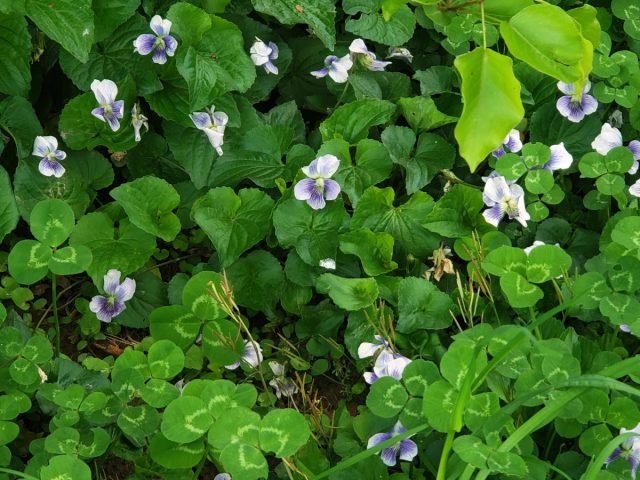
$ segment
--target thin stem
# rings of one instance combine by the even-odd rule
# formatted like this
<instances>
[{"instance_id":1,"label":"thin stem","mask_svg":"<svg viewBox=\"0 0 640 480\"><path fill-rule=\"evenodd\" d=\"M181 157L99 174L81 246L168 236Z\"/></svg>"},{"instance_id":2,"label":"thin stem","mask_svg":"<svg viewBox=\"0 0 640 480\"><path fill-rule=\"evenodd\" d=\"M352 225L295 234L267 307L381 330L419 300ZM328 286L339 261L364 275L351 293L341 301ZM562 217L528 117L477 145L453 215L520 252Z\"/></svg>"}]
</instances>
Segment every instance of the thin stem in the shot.
<instances>
[{"instance_id":1,"label":"thin stem","mask_svg":"<svg viewBox=\"0 0 640 480\"><path fill-rule=\"evenodd\" d=\"M27 474L15 470L4 468L0 468L0 472L11 474L23 478L27 480L38 480L37 478Z\"/></svg>"},{"instance_id":2,"label":"thin stem","mask_svg":"<svg viewBox=\"0 0 640 480\"><path fill-rule=\"evenodd\" d=\"M52 287L51 291L52 297L52 307L53 313L56 332L56 353L58 360L61 355L61 343L60 326L58 313L57 294L57 280L56 276L53 272L51 275Z\"/></svg>"},{"instance_id":3,"label":"thin stem","mask_svg":"<svg viewBox=\"0 0 640 480\"><path fill-rule=\"evenodd\" d=\"M335 111L342 102L350 85L349 82L345 82L345 87L342 92L335 105L331 110L331 111Z\"/></svg>"},{"instance_id":4,"label":"thin stem","mask_svg":"<svg viewBox=\"0 0 640 480\"><path fill-rule=\"evenodd\" d=\"M484 0L480 0L481 21L482 29L483 49L487 50L486 49L487 47L486 28L485 16L484 7Z\"/></svg>"},{"instance_id":5,"label":"thin stem","mask_svg":"<svg viewBox=\"0 0 640 480\"><path fill-rule=\"evenodd\" d=\"M437 475L435 480L445 480L446 476L446 469L453 442L455 437L456 432L452 429L449 429L443 448L439 463Z\"/></svg>"}]
</instances>

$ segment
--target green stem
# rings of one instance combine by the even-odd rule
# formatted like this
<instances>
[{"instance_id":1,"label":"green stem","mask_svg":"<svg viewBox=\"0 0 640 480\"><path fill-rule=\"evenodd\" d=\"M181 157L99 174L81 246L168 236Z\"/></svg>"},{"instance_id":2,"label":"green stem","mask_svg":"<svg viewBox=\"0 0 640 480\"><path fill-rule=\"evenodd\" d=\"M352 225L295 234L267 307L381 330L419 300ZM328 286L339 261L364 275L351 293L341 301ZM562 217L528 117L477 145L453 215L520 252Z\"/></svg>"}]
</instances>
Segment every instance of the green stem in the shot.
<instances>
[{"instance_id":1,"label":"green stem","mask_svg":"<svg viewBox=\"0 0 640 480\"><path fill-rule=\"evenodd\" d=\"M23 478L29 480L38 480L38 478L32 476L15 470L4 468L0 468L0 472L6 473L18 476L18 477Z\"/></svg>"},{"instance_id":2,"label":"green stem","mask_svg":"<svg viewBox=\"0 0 640 480\"><path fill-rule=\"evenodd\" d=\"M52 285L52 290L51 288L52 296L52 307L53 313L56 332L56 353L58 360L61 355L61 343L60 326L58 313L57 294L57 280L56 275L52 273L51 277Z\"/></svg>"},{"instance_id":3,"label":"green stem","mask_svg":"<svg viewBox=\"0 0 640 480\"><path fill-rule=\"evenodd\" d=\"M345 82L345 87L342 92L335 105L331 110L331 112L335 111L342 102L350 85L349 82Z\"/></svg>"},{"instance_id":4,"label":"green stem","mask_svg":"<svg viewBox=\"0 0 640 480\"><path fill-rule=\"evenodd\" d=\"M453 442L454 441L456 432L452 429L449 429L443 448L439 464L437 473L436 480L445 480L446 476L446 469Z\"/></svg>"}]
</instances>

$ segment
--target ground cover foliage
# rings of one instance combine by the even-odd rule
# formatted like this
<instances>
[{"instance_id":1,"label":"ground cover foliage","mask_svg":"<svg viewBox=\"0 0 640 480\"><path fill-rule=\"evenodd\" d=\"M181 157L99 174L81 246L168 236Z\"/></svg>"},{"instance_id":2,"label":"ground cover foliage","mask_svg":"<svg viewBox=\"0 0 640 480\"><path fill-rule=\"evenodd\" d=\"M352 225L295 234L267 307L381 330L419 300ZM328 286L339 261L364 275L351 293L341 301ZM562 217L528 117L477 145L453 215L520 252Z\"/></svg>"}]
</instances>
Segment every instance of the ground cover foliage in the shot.
<instances>
[{"instance_id":1,"label":"ground cover foliage","mask_svg":"<svg viewBox=\"0 0 640 480\"><path fill-rule=\"evenodd\" d=\"M0 479L61 480L120 479L323 479L613 479L634 477L640 460L640 356L640 230L638 165L640 161L640 8L635 0L0 0Z\"/></svg>"}]
</instances>

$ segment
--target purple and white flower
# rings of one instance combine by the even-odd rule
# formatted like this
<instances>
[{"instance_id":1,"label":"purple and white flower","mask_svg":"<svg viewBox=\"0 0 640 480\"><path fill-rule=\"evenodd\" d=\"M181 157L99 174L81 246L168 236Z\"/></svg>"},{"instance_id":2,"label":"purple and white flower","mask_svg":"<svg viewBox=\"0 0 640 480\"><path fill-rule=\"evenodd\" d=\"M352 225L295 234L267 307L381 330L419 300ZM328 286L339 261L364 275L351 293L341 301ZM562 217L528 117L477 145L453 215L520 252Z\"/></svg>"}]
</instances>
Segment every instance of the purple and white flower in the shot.
<instances>
[{"instance_id":1,"label":"purple and white flower","mask_svg":"<svg viewBox=\"0 0 640 480\"><path fill-rule=\"evenodd\" d=\"M599 135L594 140L591 145L594 150L601 155L605 155L614 148L623 146L623 140L622 135L619 129L612 127L609 123L605 123L602 127ZM632 153L634 162L628 172L630 174L635 174L638 170L640 162L640 141L634 140L628 143L626 148Z\"/></svg>"},{"instance_id":2,"label":"purple and white flower","mask_svg":"<svg viewBox=\"0 0 640 480\"><path fill-rule=\"evenodd\" d=\"M110 80L106 79L101 81L95 80L91 83L91 88L99 105L99 107L92 110L92 115L102 121L108 123L111 128L115 133L120 127L119 119L123 118L124 108L124 100L116 100L118 89L115 83Z\"/></svg>"},{"instance_id":3,"label":"purple and white flower","mask_svg":"<svg viewBox=\"0 0 640 480\"><path fill-rule=\"evenodd\" d=\"M372 357L377 355L374 365L373 372L365 372L363 375L365 380L368 384L372 384L380 378L387 376L400 380L404 370L411 360L399 353L393 352L388 341L379 335L374 335L375 341L371 343L369 342L362 342L358 348L358 356L360 359Z\"/></svg>"},{"instance_id":4,"label":"purple and white flower","mask_svg":"<svg viewBox=\"0 0 640 480\"><path fill-rule=\"evenodd\" d=\"M356 61L371 71L384 71L385 67L391 64L393 62L379 61L373 52L370 52L363 40L358 38L358 39L353 40L349 47L349 50L353 61Z\"/></svg>"},{"instance_id":5,"label":"purple and white flower","mask_svg":"<svg viewBox=\"0 0 640 480\"><path fill-rule=\"evenodd\" d=\"M393 445L380 451L381 459L384 464L390 467L394 467L398 459L406 461L412 461L414 457L418 454L418 446L409 438L404 439ZM408 430L398 421L390 432L378 433L368 439L367 448L372 448L382 443L406 432Z\"/></svg>"},{"instance_id":6,"label":"purple and white flower","mask_svg":"<svg viewBox=\"0 0 640 480\"><path fill-rule=\"evenodd\" d=\"M282 397L291 397L298 392L298 388L290 379L285 376L285 366L275 361L270 361L269 366L274 376L268 384L274 388L278 400Z\"/></svg>"},{"instance_id":7,"label":"purple and white flower","mask_svg":"<svg viewBox=\"0 0 640 480\"><path fill-rule=\"evenodd\" d=\"M520 133L517 129L512 129L508 134L504 140L502 145L492 152L492 154L495 158L499 158L506 154L507 152L516 153L522 150L523 145L520 137Z\"/></svg>"},{"instance_id":8,"label":"purple and white flower","mask_svg":"<svg viewBox=\"0 0 640 480\"><path fill-rule=\"evenodd\" d=\"M558 82L557 86L560 91L565 94L558 99L556 105L557 109L563 117L567 118L570 122L579 123L585 116L596 112L598 105L597 99L587 93L591 89L591 84L588 80L579 96L576 92L575 84L569 84L562 82Z\"/></svg>"},{"instance_id":9,"label":"purple and white flower","mask_svg":"<svg viewBox=\"0 0 640 480\"><path fill-rule=\"evenodd\" d=\"M296 199L306 201L311 208L315 210L324 208L326 204L325 200L335 200L340 193L341 189L340 185L335 181L330 179L338 170L340 162L338 158L330 154L326 154L315 159L307 166L302 168L303 172L308 178L299 181L294 188L294 195Z\"/></svg>"},{"instance_id":10,"label":"purple and white flower","mask_svg":"<svg viewBox=\"0 0 640 480\"><path fill-rule=\"evenodd\" d=\"M40 173L45 176L52 176L59 178L65 173L65 169L59 162L64 160L66 158L66 154L63 150L58 150L58 142L56 138L52 136L37 136L34 141L33 151L33 155L42 158L38 167Z\"/></svg>"},{"instance_id":11,"label":"purple and white flower","mask_svg":"<svg viewBox=\"0 0 640 480\"><path fill-rule=\"evenodd\" d=\"M526 209L524 201L524 191L518 184L508 184L503 176L488 178L484 188L483 197L485 205L490 208L483 212L483 216L487 222L496 227L505 215L510 219L515 219L525 227L530 216Z\"/></svg>"},{"instance_id":12,"label":"purple and white flower","mask_svg":"<svg viewBox=\"0 0 640 480\"><path fill-rule=\"evenodd\" d=\"M640 197L640 179L630 186L628 190L630 194L636 197Z\"/></svg>"},{"instance_id":13,"label":"purple and white flower","mask_svg":"<svg viewBox=\"0 0 640 480\"><path fill-rule=\"evenodd\" d=\"M159 15L155 15L150 22L150 27L154 34L142 34L133 42L134 48L134 52L145 56L153 52L152 61L157 64L165 64L167 60L167 56L173 57L178 46L178 42L173 36L169 35L172 23L169 19L162 19Z\"/></svg>"},{"instance_id":14,"label":"purple and white flower","mask_svg":"<svg viewBox=\"0 0 640 480\"><path fill-rule=\"evenodd\" d=\"M134 104L131 113L132 118L131 123L134 129L135 141L138 142L141 140L141 130L144 126L147 132L149 130L148 119L139 109L138 104Z\"/></svg>"},{"instance_id":15,"label":"purple and white flower","mask_svg":"<svg viewBox=\"0 0 640 480\"><path fill-rule=\"evenodd\" d=\"M190 116L195 126L206 134L211 144L218 154L218 155L222 156L223 152L222 148L226 126L228 122L228 117L226 113L222 112L215 112L215 107L213 106L205 112L193 112Z\"/></svg>"},{"instance_id":16,"label":"purple and white flower","mask_svg":"<svg viewBox=\"0 0 640 480\"><path fill-rule=\"evenodd\" d=\"M244 347L243 352L241 356L241 360L229 365L226 365L225 368L231 370L237 369L241 364L242 360L253 368L257 368L263 360L262 348L258 343L247 340L244 343Z\"/></svg>"},{"instance_id":17,"label":"purple and white flower","mask_svg":"<svg viewBox=\"0 0 640 480\"><path fill-rule=\"evenodd\" d=\"M319 70L310 72L315 78L322 78L328 75L333 80L337 83L345 83L348 79L348 71L353 67L353 62L350 55L346 55L342 57L338 57L334 55L330 55L325 58L325 67Z\"/></svg>"},{"instance_id":18,"label":"purple and white flower","mask_svg":"<svg viewBox=\"0 0 640 480\"><path fill-rule=\"evenodd\" d=\"M569 168L572 164L573 160L572 156L566 149L563 142L559 144L550 146L551 154L550 158L543 166L543 168L551 173L556 170L565 169Z\"/></svg>"},{"instance_id":19,"label":"purple and white flower","mask_svg":"<svg viewBox=\"0 0 640 480\"><path fill-rule=\"evenodd\" d=\"M136 289L136 283L134 279L126 278L120 283L121 272L115 269L110 269L104 277L104 289L105 295L97 295L93 297L90 303L90 310L95 313L99 320L105 322L110 323L112 319L122 313L126 308L125 303L133 297Z\"/></svg>"},{"instance_id":20,"label":"purple and white flower","mask_svg":"<svg viewBox=\"0 0 640 480\"><path fill-rule=\"evenodd\" d=\"M632 432L638 435L626 439L620 447L616 448L610 456L605 460L605 466L607 466L618 458L626 459L630 463L632 478L635 479L638 467L640 464L640 424L632 429L621 428L620 431L621 434Z\"/></svg>"},{"instance_id":21,"label":"purple and white flower","mask_svg":"<svg viewBox=\"0 0 640 480\"><path fill-rule=\"evenodd\" d=\"M232 478L230 474L226 473L220 473L216 475L213 480L232 480Z\"/></svg>"},{"instance_id":22,"label":"purple and white flower","mask_svg":"<svg viewBox=\"0 0 640 480\"><path fill-rule=\"evenodd\" d=\"M279 50L276 44L272 42L266 44L256 36L254 43L250 49L250 56L255 66L262 66L267 74L278 74L278 67L272 62L277 59L279 55Z\"/></svg>"},{"instance_id":23,"label":"purple and white flower","mask_svg":"<svg viewBox=\"0 0 640 480\"><path fill-rule=\"evenodd\" d=\"M406 48L402 47L390 47L386 58L399 58L407 60L408 62L412 62L413 56L410 51Z\"/></svg>"}]
</instances>

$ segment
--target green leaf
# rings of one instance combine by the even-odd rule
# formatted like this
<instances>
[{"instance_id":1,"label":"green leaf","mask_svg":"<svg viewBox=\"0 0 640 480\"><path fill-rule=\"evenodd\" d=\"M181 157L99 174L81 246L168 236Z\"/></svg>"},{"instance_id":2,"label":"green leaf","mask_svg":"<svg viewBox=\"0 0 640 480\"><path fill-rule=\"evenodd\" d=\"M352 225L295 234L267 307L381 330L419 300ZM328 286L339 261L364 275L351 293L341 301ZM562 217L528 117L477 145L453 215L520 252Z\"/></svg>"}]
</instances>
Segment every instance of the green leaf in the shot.
<instances>
[{"instance_id":1,"label":"green leaf","mask_svg":"<svg viewBox=\"0 0 640 480\"><path fill-rule=\"evenodd\" d=\"M183 370L185 357L181 349L169 340L158 340L149 348L148 356L149 368L152 376L157 379L170 380L177 375Z\"/></svg>"},{"instance_id":2,"label":"green leaf","mask_svg":"<svg viewBox=\"0 0 640 480\"><path fill-rule=\"evenodd\" d=\"M54 480L70 478L74 480L91 480L92 476L89 466L74 456L70 455L62 455L58 456L53 456L49 461L48 466L43 466L40 472L40 480Z\"/></svg>"},{"instance_id":3,"label":"green leaf","mask_svg":"<svg viewBox=\"0 0 640 480\"><path fill-rule=\"evenodd\" d=\"M45 244L51 247L57 247L67 240L74 228L75 224L75 219L73 211L69 205L62 200L52 199L44 200L35 205L30 216L30 225L31 231L36 239Z\"/></svg>"},{"instance_id":4,"label":"green leaf","mask_svg":"<svg viewBox=\"0 0 640 480\"><path fill-rule=\"evenodd\" d=\"M250 253L245 257L240 259L227 269L227 275L234 292L234 298L239 305L267 313L272 312L280 297L285 278L280 262L271 254L261 249Z\"/></svg>"},{"instance_id":5,"label":"green leaf","mask_svg":"<svg viewBox=\"0 0 640 480\"><path fill-rule=\"evenodd\" d=\"M8 257L8 264L9 272L14 279L21 284L28 285L35 283L45 277L48 272L48 267L51 256L51 250L46 246L34 240L22 240L15 245L11 250Z\"/></svg>"},{"instance_id":6,"label":"green leaf","mask_svg":"<svg viewBox=\"0 0 640 480\"><path fill-rule=\"evenodd\" d=\"M0 244L5 236L13 231L17 225L19 218L18 210L15 202L15 198L13 193L9 176L5 169L0 165Z\"/></svg>"},{"instance_id":7,"label":"green leaf","mask_svg":"<svg viewBox=\"0 0 640 480\"><path fill-rule=\"evenodd\" d=\"M218 272L204 271L193 276L184 286L182 294L182 303L187 307L199 318L203 320L213 320L223 318L225 315L215 299L210 294L210 282L219 287L223 278Z\"/></svg>"},{"instance_id":8,"label":"green leaf","mask_svg":"<svg viewBox=\"0 0 640 480\"><path fill-rule=\"evenodd\" d=\"M271 411L265 415L260 424L259 441L262 450L274 452L278 458L288 457L294 455L307 441L311 435L311 431L305 418L302 414L293 409L286 408L284 409L276 409Z\"/></svg>"},{"instance_id":9,"label":"green leaf","mask_svg":"<svg viewBox=\"0 0 640 480\"><path fill-rule=\"evenodd\" d=\"M397 12L401 9L401 7L407 4L410 0L382 0L382 11L385 21L389 21L393 16Z\"/></svg>"},{"instance_id":10,"label":"green leaf","mask_svg":"<svg viewBox=\"0 0 640 480\"><path fill-rule=\"evenodd\" d=\"M193 5L183 2L172 4L167 13L167 18L173 23L171 32L175 32L180 38L185 46L198 43L206 32L212 27L212 17L205 11Z\"/></svg>"},{"instance_id":11,"label":"green leaf","mask_svg":"<svg viewBox=\"0 0 640 480\"><path fill-rule=\"evenodd\" d=\"M154 461L163 467L169 469L189 469L196 466L202 459L206 452L205 443L201 440L182 445L168 440L161 434L157 434L152 439L149 446L149 454Z\"/></svg>"},{"instance_id":12,"label":"green leaf","mask_svg":"<svg viewBox=\"0 0 640 480\"><path fill-rule=\"evenodd\" d=\"M91 0L56 0L55 4L48 0L25 0L26 13L37 26L41 30L49 37L59 43L68 51L81 62L86 62L94 39L94 13L91 7Z\"/></svg>"},{"instance_id":13,"label":"green leaf","mask_svg":"<svg viewBox=\"0 0 640 480\"><path fill-rule=\"evenodd\" d=\"M363 268L366 274L370 276L376 276L394 270L398 267L397 263L392 260L394 240L392 236L385 232L379 232L375 233L367 229L357 230L344 234L339 237L340 245L340 250L344 253L356 255L361 260Z\"/></svg>"},{"instance_id":14,"label":"green leaf","mask_svg":"<svg viewBox=\"0 0 640 480\"><path fill-rule=\"evenodd\" d=\"M99 42L109 37L117 28L128 20L136 11L140 4L140 0L93 0L93 9L95 17L99 19L95 26L95 41ZM103 77L94 77L98 79Z\"/></svg>"},{"instance_id":15,"label":"green leaf","mask_svg":"<svg viewBox=\"0 0 640 480\"><path fill-rule=\"evenodd\" d=\"M31 54L31 38L27 27L27 23L24 17L16 15L0 15L0 44L3 54L0 58L0 71L5 72L0 77L0 92L11 95L15 95L26 96L30 88L31 78L31 73L29 61Z\"/></svg>"},{"instance_id":16,"label":"green leaf","mask_svg":"<svg viewBox=\"0 0 640 480\"><path fill-rule=\"evenodd\" d=\"M516 14L507 22L502 22L500 26L500 32L510 51L515 57L527 63L536 69L566 83L572 83L586 78L591 68L591 61L594 46L582 37L578 24L569 14L559 7L545 3L533 5L525 8ZM562 44L562 48L557 47Z\"/></svg>"},{"instance_id":17,"label":"green leaf","mask_svg":"<svg viewBox=\"0 0 640 480\"><path fill-rule=\"evenodd\" d=\"M16 145L17 153L19 159L25 159L31 156L33 144L35 137L42 134L42 128L30 102L24 98L20 97L9 97L0 101L0 128L8 133ZM3 139L0 146L4 141Z\"/></svg>"},{"instance_id":18,"label":"green leaf","mask_svg":"<svg viewBox=\"0 0 640 480\"><path fill-rule=\"evenodd\" d=\"M528 255L527 262L526 276L529 281L535 283L542 283L550 280L569 270L572 263L572 258L559 247L552 245L543 245L533 249Z\"/></svg>"},{"instance_id":19,"label":"green leaf","mask_svg":"<svg viewBox=\"0 0 640 480\"><path fill-rule=\"evenodd\" d=\"M320 124L320 130L323 140L325 141L335 138L339 138L343 139L351 144L354 144L368 136L368 132L371 127L387 123L391 118L396 108L394 104L386 100L370 99L363 99L354 101L341 106L334 111L329 117Z\"/></svg>"},{"instance_id":20,"label":"green leaf","mask_svg":"<svg viewBox=\"0 0 640 480\"><path fill-rule=\"evenodd\" d=\"M56 250L52 255L49 261L49 270L56 275L72 275L81 273L87 270L92 263L93 257L90 249L82 244L74 247L69 246Z\"/></svg>"},{"instance_id":21,"label":"green leaf","mask_svg":"<svg viewBox=\"0 0 640 480\"><path fill-rule=\"evenodd\" d=\"M402 333L410 334L420 329L443 329L451 325L452 318L448 311L454 306L449 296L442 292L432 283L423 279L410 277L402 279L398 287L398 309L399 315L396 330Z\"/></svg>"},{"instance_id":22,"label":"green leaf","mask_svg":"<svg viewBox=\"0 0 640 480\"><path fill-rule=\"evenodd\" d=\"M224 411L224 415L221 414L209 431L208 438L208 442L214 448L219 449L223 449L230 444L240 442L255 446L259 446L259 431L261 418L259 414L245 407L235 407L233 408L228 408Z\"/></svg>"},{"instance_id":23,"label":"green leaf","mask_svg":"<svg viewBox=\"0 0 640 480\"><path fill-rule=\"evenodd\" d=\"M393 46L402 46L410 40L414 33L416 23L416 19L415 15L411 9L405 5L399 7L391 18L386 19L380 12L368 13L364 13L356 19L349 18L345 25L345 29L354 35L386 45Z\"/></svg>"},{"instance_id":24,"label":"green leaf","mask_svg":"<svg viewBox=\"0 0 640 480\"><path fill-rule=\"evenodd\" d=\"M161 426L161 431L166 438L171 441L182 444L193 442L205 435L209 428L213 424L213 420L204 402L198 398L191 396L182 396L171 402L164 411Z\"/></svg>"},{"instance_id":25,"label":"green leaf","mask_svg":"<svg viewBox=\"0 0 640 480\"><path fill-rule=\"evenodd\" d=\"M146 232L159 237L168 242L173 241L180 231L180 222L177 216L171 211L180 204L180 198L176 190L167 181L151 176L146 176L124 184L112 190L110 194L123 208L134 225Z\"/></svg>"},{"instance_id":26,"label":"green leaf","mask_svg":"<svg viewBox=\"0 0 640 480\"><path fill-rule=\"evenodd\" d=\"M460 238L464 236L471 235L473 229L483 226L486 222L479 212L484 208L484 204L481 192L477 189L458 184L454 186L441 197L436 203L432 211L428 214L426 227L431 231L450 238Z\"/></svg>"},{"instance_id":27,"label":"green leaf","mask_svg":"<svg viewBox=\"0 0 640 480\"><path fill-rule=\"evenodd\" d=\"M287 25L291 25L303 23L308 25L313 33L323 42L326 47L333 51L335 45L336 25L335 17L336 13L335 2L332 0L278 0L274 2L273 0L252 0L252 4L257 11L275 17L282 24Z\"/></svg>"},{"instance_id":28,"label":"green leaf","mask_svg":"<svg viewBox=\"0 0 640 480\"><path fill-rule=\"evenodd\" d=\"M376 280L372 278L358 279L344 278L328 273L319 276L316 285L317 290L322 293L327 293L334 303L339 307L349 311L354 311L369 307L373 304L378 297L379 292Z\"/></svg>"},{"instance_id":29,"label":"green leaf","mask_svg":"<svg viewBox=\"0 0 640 480\"><path fill-rule=\"evenodd\" d=\"M598 48L600 44L601 32L601 25L597 18L598 12L596 8L590 5L583 5L580 7L571 9L566 12L580 25L582 36L588 40L592 44L594 48Z\"/></svg>"},{"instance_id":30,"label":"green leaf","mask_svg":"<svg viewBox=\"0 0 640 480\"><path fill-rule=\"evenodd\" d=\"M232 478L240 480L255 480L267 478L269 471L269 467L266 460L261 452L256 447L240 442L227 445L222 451L220 455L220 459L226 471L232 475Z\"/></svg>"},{"instance_id":31,"label":"green leaf","mask_svg":"<svg viewBox=\"0 0 640 480\"><path fill-rule=\"evenodd\" d=\"M544 295L540 288L530 283L520 274L514 272L510 272L500 277L500 285L502 290L505 294L510 305L515 308L524 308L534 306Z\"/></svg>"},{"instance_id":32,"label":"green leaf","mask_svg":"<svg viewBox=\"0 0 640 480\"><path fill-rule=\"evenodd\" d=\"M223 187L210 190L206 195L195 202L192 211L193 218L204 231L213 243L220 258L223 266L228 266L238 259L242 253L262 240L268 233L270 226L269 220L274 202L266 193L256 189L243 189L236 194L231 188Z\"/></svg>"},{"instance_id":33,"label":"green leaf","mask_svg":"<svg viewBox=\"0 0 640 480\"><path fill-rule=\"evenodd\" d=\"M193 344L200 331L201 325L201 320L192 313L190 309L182 305L168 305L153 310L149 318L150 328L150 332L154 339L159 340L170 340L184 350Z\"/></svg>"},{"instance_id":34,"label":"green leaf","mask_svg":"<svg viewBox=\"0 0 640 480\"><path fill-rule=\"evenodd\" d=\"M378 379L372 386L366 400L366 404L374 415L384 418L392 418L402 411L409 397L408 393L399 381L391 377L387 376Z\"/></svg>"},{"instance_id":35,"label":"green leaf","mask_svg":"<svg viewBox=\"0 0 640 480\"><path fill-rule=\"evenodd\" d=\"M524 115L524 110L520 97L520 82L514 77L511 59L494 51L479 47L471 52L457 57L454 63L462 78L461 91L464 103L463 111L455 130L455 136L460 146L460 155L466 160L472 173L489 153L501 145L508 133L520 122Z\"/></svg>"},{"instance_id":36,"label":"green leaf","mask_svg":"<svg viewBox=\"0 0 640 480\"><path fill-rule=\"evenodd\" d=\"M440 112L432 99L427 97L417 96L419 97L400 98L398 102L398 106L402 114L414 131L418 132L431 130L442 126L456 122L458 118L444 114Z\"/></svg>"},{"instance_id":37,"label":"green leaf","mask_svg":"<svg viewBox=\"0 0 640 480\"><path fill-rule=\"evenodd\" d=\"M240 332L239 325L226 320L215 320L205 323L202 332L202 349L205 356L213 363L217 365L229 365L239 360L244 348L244 344Z\"/></svg>"}]
</instances>

